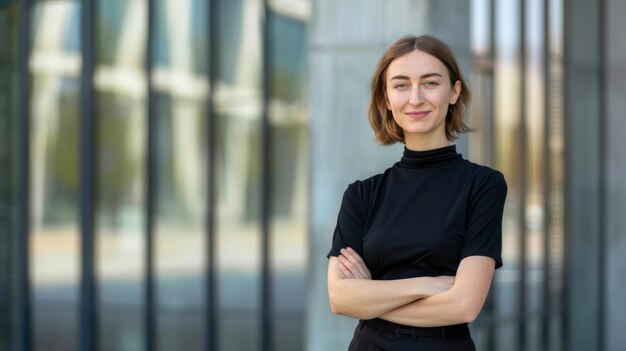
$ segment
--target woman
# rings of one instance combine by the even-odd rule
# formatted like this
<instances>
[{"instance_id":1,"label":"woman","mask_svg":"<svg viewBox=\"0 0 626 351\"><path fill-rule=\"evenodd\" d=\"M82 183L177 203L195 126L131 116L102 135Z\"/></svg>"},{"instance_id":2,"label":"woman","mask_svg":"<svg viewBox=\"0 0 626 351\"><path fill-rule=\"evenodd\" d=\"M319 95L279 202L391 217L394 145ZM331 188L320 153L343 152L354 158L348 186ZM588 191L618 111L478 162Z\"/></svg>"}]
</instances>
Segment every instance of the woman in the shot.
<instances>
[{"instance_id":1,"label":"woman","mask_svg":"<svg viewBox=\"0 0 626 351\"><path fill-rule=\"evenodd\" d=\"M430 36L405 36L389 47L380 60L373 78L369 117L377 140L384 145L400 142L406 144L402 158L384 173L350 184L344 194L329 255L328 287L332 312L359 319L349 350L475 350L467 324L475 319L483 306L495 270L501 266L501 234L503 207L508 187L501 172L464 160L451 142L461 133L470 131L463 119L471 101L471 94L451 51L444 43Z\"/></svg>"}]
</instances>

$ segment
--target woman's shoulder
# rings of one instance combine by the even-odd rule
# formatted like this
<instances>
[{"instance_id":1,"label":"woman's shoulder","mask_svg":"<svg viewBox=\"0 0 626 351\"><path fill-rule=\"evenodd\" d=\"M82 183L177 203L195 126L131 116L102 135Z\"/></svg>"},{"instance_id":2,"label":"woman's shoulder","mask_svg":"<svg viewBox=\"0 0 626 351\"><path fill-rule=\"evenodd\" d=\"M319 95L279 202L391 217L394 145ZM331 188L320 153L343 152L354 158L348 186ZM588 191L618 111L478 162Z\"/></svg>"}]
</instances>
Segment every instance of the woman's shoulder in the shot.
<instances>
[{"instance_id":1,"label":"woman's shoulder","mask_svg":"<svg viewBox=\"0 0 626 351\"><path fill-rule=\"evenodd\" d=\"M365 204L370 202L369 201L378 191L384 183L385 180L388 176L391 168L387 168L384 172L373 175L363 179L356 180L349 184L344 195Z\"/></svg>"},{"instance_id":2,"label":"woman's shoulder","mask_svg":"<svg viewBox=\"0 0 626 351\"><path fill-rule=\"evenodd\" d=\"M506 180L502 172L496 169L484 165L478 164L468 160L464 160L467 173L472 176L472 182L477 188L490 187L496 187L502 190L506 191L507 187Z\"/></svg>"},{"instance_id":3,"label":"woman's shoulder","mask_svg":"<svg viewBox=\"0 0 626 351\"><path fill-rule=\"evenodd\" d=\"M498 178L498 177L503 178L503 174L498 170L488 166L476 163L466 159L463 159L464 163L464 167L471 171L475 175L489 178L493 177Z\"/></svg>"},{"instance_id":4,"label":"woman's shoulder","mask_svg":"<svg viewBox=\"0 0 626 351\"><path fill-rule=\"evenodd\" d=\"M392 168L387 168L384 172L373 175L363 179L356 180L349 184L348 188L350 189L362 191L370 191L375 189L380 186L388 175L391 169Z\"/></svg>"}]
</instances>

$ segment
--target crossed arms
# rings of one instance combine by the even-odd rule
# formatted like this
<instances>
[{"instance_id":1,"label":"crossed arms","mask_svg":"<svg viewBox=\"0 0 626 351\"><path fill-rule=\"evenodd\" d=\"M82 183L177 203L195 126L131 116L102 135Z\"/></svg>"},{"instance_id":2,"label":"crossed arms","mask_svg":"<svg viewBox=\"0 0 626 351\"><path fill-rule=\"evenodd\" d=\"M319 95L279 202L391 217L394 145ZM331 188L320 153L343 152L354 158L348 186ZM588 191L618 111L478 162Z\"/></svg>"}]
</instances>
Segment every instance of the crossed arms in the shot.
<instances>
[{"instance_id":1,"label":"crossed arms","mask_svg":"<svg viewBox=\"0 0 626 351\"><path fill-rule=\"evenodd\" d=\"M411 326L426 327L441 326L472 322L478 315L485 301L495 269L495 260L485 256L470 256L461 260L456 276L422 277L393 280L372 280L369 270L360 256L350 248L344 248L338 257L330 257L328 269L328 290L331 309L334 313L365 320L377 317L388 321Z\"/></svg>"}]
</instances>

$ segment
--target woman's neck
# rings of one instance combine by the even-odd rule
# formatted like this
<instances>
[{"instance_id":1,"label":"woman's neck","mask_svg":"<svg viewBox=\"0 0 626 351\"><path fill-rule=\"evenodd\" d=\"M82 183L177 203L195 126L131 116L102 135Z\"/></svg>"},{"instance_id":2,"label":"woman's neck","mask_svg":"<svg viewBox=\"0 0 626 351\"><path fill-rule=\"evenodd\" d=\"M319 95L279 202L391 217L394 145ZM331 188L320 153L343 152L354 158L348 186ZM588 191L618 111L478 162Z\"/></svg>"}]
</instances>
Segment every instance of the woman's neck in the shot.
<instances>
[{"instance_id":1,"label":"woman's neck","mask_svg":"<svg viewBox=\"0 0 626 351\"><path fill-rule=\"evenodd\" d=\"M434 136L430 138L423 135L405 135L405 145L407 149L415 151L420 151L431 150L440 148L445 147L450 145L450 142L446 139L445 134L442 136Z\"/></svg>"}]
</instances>

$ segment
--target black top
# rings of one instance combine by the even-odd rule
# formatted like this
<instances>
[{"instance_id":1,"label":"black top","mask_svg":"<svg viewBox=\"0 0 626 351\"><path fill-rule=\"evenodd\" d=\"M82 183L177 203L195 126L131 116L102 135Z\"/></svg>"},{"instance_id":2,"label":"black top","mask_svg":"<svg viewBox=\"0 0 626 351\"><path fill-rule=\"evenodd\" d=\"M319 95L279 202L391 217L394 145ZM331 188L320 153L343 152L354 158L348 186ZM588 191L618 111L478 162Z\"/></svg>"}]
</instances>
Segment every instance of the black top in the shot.
<instances>
[{"instance_id":1,"label":"black top","mask_svg":"<svg viewBox=\"0 0 626 351\"><path fill-rule=\"evenodd\" d=\"M374 279L386 280L425 276L455 275L460 262L464 257L476 255L492 257L496 262L496 269L502 266L501 252L502 218L507 186L502 174L490 168L478 165L464 159L456 151L456 147L452 145L434 150L420 151L405 150L401 160L381 174L350 184L344 194L329 256L339 256L341 248L350 247L362 256Z\"/></svg>"}]
</instances>

